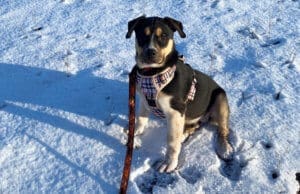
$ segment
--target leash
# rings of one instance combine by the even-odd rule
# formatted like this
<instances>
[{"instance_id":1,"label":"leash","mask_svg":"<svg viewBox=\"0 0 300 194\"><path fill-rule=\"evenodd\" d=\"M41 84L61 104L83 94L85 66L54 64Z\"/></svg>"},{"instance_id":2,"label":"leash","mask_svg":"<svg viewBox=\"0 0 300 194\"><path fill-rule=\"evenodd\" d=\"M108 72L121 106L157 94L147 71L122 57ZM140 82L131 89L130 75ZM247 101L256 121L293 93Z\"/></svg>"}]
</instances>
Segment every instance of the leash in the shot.
<instances>
[{"instance_id":1,"label":"leash","mask_svg":"<svg viewBox=\"0 0 300 194\"><path fill-rule=\"evenodd\" d=\"M129 75L129 103L128 101L129 109L129 128L127 145L127 149L124 164L123 173L120 188L120 194L126 194L127 190L130 173L131 164L133 151L134 140L135 120L135 102L136 82L136 73L135 68L134 68Z\"/></svg>"}]
</instances>

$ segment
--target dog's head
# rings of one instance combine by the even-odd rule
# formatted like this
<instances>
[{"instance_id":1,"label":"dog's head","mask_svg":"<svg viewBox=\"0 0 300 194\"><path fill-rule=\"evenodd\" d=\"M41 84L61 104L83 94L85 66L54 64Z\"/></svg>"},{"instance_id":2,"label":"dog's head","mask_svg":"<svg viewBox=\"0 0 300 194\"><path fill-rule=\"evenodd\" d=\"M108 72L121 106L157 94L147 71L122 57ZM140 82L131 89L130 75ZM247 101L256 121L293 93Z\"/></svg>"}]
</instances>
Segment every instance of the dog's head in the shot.
<instances>
[{"instance_id":1,"label":"dog's head","mask_svg":"<svg viewBox=\"0 0 300 194\"><path fill-rule=\"evenodd\" d=\"M175 31L178 31L180 37L185 38L186 36L183 30L182 23L174 19L167 17L163 18L157 17L148 17L142 16L128 22L128 31L125 38L130 38L133 31L135 31L136 37L136 60L138 67L142 69L147 68L158 68L163 67L167 60L169 55L175 50L173 37Z\"/></svg>"}]
</instances>

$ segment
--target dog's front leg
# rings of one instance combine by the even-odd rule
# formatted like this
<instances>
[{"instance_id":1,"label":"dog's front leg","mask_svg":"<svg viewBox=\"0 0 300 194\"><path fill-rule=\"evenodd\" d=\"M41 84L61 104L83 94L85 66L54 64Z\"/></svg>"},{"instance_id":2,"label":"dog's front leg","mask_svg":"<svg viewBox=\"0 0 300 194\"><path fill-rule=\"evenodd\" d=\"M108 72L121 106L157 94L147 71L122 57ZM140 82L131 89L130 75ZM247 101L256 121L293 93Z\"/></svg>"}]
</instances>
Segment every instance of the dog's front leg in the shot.
<instances>
[{"instance_id":1,"label":"dog's front leg","mask_svg":"<svg viewBox=\"0 0 300 194\"><path fill-rule=\"evenodd\" d=\"M184 116L179 113L180 112L174 111L173 113L167 116L168 118L168 126L167 147L167 153L165 159L163 163L159 169L159 172L169 172L167 173L174 171L178 164L178 159L181 149L181 145L183 136L184 126Z\"/></svg>"},{"instance_id":2,"label":"dog's front leg","mask_svg":"<svg viewBox=\"0 0 300 194\"><path fill-rule=\"evenodd\" d=\"M167 119L168 130L167 141L167 151L165 159L162 164L159 168L159 172L169 172L167 173L174 171L178 164L178 159L181 149L181 144L183 139L184 125L185 119L184 114L183 114L172 108L171 109L170 102L170 97L164 97L160 99L160 105L164 111L166 115Z\"/></svg>"},{"instance_id":3,"label":"dog's front leg","mask_svg":"<svg viewBox=\"0 0 300 194\"><path fill-rule=\"evenodd\" d=\"M146 103L145 100L142 95L140 95L139 110L138 117L136 123L136 128L135 135L141 135L144 131L146 125L147 125L149 118L150 111L146 105L147 101Z\"/></svg>"},{"instance_id":4,"label":"dog's front leg","mask_svg":"<svg viewBox=\"0 0 300 194\"><path fill-rule=\"evenodd\" d=\"M144 99L143 100L143 96L140 95L139 108L138 116L136 120L136 125L135 136L139 136L143 134L145 128L148 122L149 118L150 111L149 110ZM138 148L141 147L142 143L140 138L138 137L136 137L134 143L134 148Z\"/></svg>"}]
</instances>

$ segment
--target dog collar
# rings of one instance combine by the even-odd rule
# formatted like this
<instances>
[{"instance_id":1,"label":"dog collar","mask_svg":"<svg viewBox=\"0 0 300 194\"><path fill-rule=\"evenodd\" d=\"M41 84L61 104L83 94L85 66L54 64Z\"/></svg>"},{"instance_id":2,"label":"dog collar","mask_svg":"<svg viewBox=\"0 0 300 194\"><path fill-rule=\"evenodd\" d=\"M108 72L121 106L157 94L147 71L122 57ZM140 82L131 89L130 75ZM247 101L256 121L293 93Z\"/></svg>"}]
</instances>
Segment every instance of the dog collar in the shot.
<instances>
[{"instance_id":1,"label":"dog collar","mask_svg":"<svg viewBox=\"0 0 300 194\"><path fill-rule=\"evenodd\" d=\"M162 111L158 108L157 103L157 98L160 91L169 83L170 83L174 76L176 69L176 65L174 65L171 67L166 68L163 72L158 73L154 75L149 76L141 75L141 74L137 72L137 80L136 78L137 85L140 89L141 92L145 97L152 112L157 116L161 118L165 118L165 116Z\"/></svg>"},{"instance_id":2,"label":"dog collar","mask_svg":"<svg viewBox=\"0 0 300 194\"><path fill-rule=\"evenodd\" d=\"M171 66L173 67L169 67L167 68L163 71L153 75L143 75L138 72L137 73L137 78L140 79L152 79L156 81L154 82L160 86L158 87L162 87L159 85L163 85L172 79L176 70L176 65Z\"/></svg>"}]
</instances>

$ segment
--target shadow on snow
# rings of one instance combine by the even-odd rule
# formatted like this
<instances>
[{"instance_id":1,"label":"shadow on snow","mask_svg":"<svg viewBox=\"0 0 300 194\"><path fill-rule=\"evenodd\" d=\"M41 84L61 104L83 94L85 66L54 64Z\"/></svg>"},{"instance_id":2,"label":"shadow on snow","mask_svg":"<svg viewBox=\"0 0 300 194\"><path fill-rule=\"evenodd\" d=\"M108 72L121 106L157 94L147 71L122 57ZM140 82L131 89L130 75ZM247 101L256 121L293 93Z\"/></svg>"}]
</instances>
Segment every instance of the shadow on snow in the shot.
<instances>
[{"instance_id":1,"label":"shadow on snow","mask_svg":"<svg viewBox=\"0 0 300 194\"><path fill-rule=\"evenodd\" d=\"M32 119L85 137L96 140L116 151L117 155L124 147L119 140L98 129L92 129L76 123L68 119L41 111L15 105L15 103L21 103L35 105L56 110L60 110L71 113L102 121L106 125L113 115L127 115L128 83L97 77L93 75L94 68L87 69L70 76L63 72L33 67L19 65L0 63L0 104L5 103L0 108L3 111L26 118ZM56 156L57 159L61 160L72 168L82 172L91 178L96 182L102 185L107 189L114 190L113 186L100 179L90 171L71 162L67 157L60 154L53 148L25 131L21 133L34 140L46 148L48 152ZM113 122L124 127L126 120L119 118L114 118Z\"/></svg>"}]
</instances>

